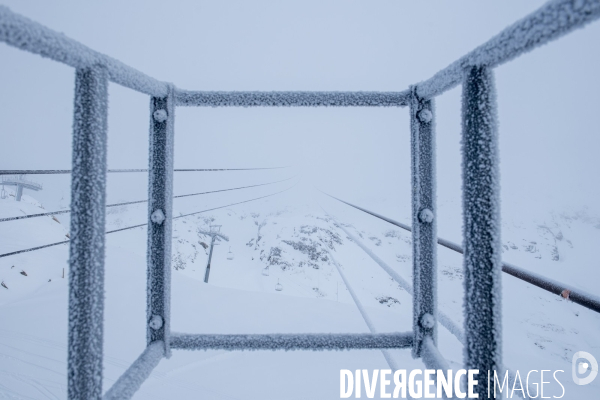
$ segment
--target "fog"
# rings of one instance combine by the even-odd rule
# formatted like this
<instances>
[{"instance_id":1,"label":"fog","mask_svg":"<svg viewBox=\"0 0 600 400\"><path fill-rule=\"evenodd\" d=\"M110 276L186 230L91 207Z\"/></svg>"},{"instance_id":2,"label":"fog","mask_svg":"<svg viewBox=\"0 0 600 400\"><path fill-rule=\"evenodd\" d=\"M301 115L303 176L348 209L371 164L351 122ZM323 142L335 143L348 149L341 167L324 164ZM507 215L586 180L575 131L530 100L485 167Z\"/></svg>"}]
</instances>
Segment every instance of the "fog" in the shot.
<instances>
[{"instance_id":1,"label":"fog","mask_svg":"<svg viewBox=\"0 0 600 400\"><path fill-rule=\"evenodd\" d=\"M460 1L315 1L289 2L267 1L107 1L97 2L4 0L3 5L156 78L190 90L400 91L427 78L541 5L543 1L506 0L502 2ZM180 108L176 110L175 168L235 168L293 166L288 172L279 171L277 178L300 174L304 193L314 186L368 207L377 207L397 218L409 217L410 166L408 109L391 108L247 108ZM600 54L597 50L600 24L594 23L496 69L500 139L503 213L507 217L553 210L579 210L585 207L598 214L600 195L596 176L600 168L600 139L597 111L600 100ZM70 169L74 71L70 67L0 44L0 110L2 141L0 156L2 169ZM109 90L109 168L147 168L149 98L111 83ZM460 213L461 162L460 149L461 87L436 98L438 201L446 213ZM69 175L30 177L46 185L36 196L49 208L68 205ZM138 200L146 195L146 174L127 177L109 176L109 199ZM210 189L265 182L276 175L260 172L232 175L221 173Z\"/></svg>"}]
</instances>

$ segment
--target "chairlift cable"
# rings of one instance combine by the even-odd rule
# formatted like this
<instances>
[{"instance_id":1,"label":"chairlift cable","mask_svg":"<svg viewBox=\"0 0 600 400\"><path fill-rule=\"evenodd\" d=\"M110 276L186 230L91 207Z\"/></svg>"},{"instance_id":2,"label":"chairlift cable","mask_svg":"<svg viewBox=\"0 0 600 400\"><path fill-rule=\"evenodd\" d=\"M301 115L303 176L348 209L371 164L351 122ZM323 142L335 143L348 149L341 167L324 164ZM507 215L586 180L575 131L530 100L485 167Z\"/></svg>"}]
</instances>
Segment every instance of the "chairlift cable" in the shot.
<instances>
[{"instance_id":1,"label":"chairlift cable","mask_svg":"<svg viewBox=\"0 0 600 400\"><path fill-rule=\"evenodd\" d=\"M233 188L223 189L212 191L203 192L188 194L174 196L173 198L179 198L202 195L215 193L249 188L262 186L274 184L286 181L294 178L295 176L277 181L259 184L247 186ZM4 218L0 218L0 222L6 222L16 220L40 217L47 216L58 215L72 212L69 210L61 210L61 211L42 213L11 217ZM147 198L146 200L142 200L118 203L106 205L107 208L121 206L137 204L144 203L148 202Z\"/></svg>"},{"instance_id":2,"label":"chairlift cable","mask_svg":"<svg viewBox=\"0 0 600 400\"><path fill-rule=\"evenodd\" d=\"M73 170L0 170L0 175L37 175L60 174L70 174ZM280 166L278 167L243 168L233 168L211 169L174 169L173 172L210 172L233 171L267 170L288 168L291 166ZM148 172L148 169L108 169L107 173L131 173Z\"/></svg>"},{"instance_id":3,"label":"chairlift cable","mask_svg":"<svg viewBox=\"0 0 600 400\"><path fill-rule=\"evenodd\" d=\"M171 218L174 219L183 218L188 216L224 208L245 203L262 199L276 195L282 193L295 187L298 182L295 183L295 184L281 191L273 193L268 195L226 205L204 210L192 213L182 215ZM71 241L67 240L63 241L35 247L27 249L1 254L0 253L0 258L6 257L19 254L37 250L68 243ZM105 232L105 234L109 234L127 230L145 226L149 225L147 223L117 229Z\"/></svg>"}]
</instances>

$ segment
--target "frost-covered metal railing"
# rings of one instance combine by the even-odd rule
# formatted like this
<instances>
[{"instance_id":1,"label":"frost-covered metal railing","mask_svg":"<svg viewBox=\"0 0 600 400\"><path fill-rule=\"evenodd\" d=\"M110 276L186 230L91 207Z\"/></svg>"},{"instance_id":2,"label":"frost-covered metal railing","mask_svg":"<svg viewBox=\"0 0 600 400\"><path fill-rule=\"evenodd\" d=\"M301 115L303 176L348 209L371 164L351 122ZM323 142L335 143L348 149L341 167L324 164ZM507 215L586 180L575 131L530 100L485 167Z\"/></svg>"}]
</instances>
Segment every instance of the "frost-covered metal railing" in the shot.
<instances>
[{"instance_id":1,"label":"frost-covered metal railing","mask_svg":"<svg viewBox=\"0 0 600 400\"><path fill-rule=\"evenodd\" d=\"M458 85L463 84L463 186L465 293L465 368L502 372L501 343L501 321L499 200L496 108L492 69L536 47L559 37L600 17L600 0L553 0L427 80L401 92L203 92L178 90L172 85L155 79L43 26L0 6L0 40L10 45L74 67L76 71L73 147L71 240L70 244L68 394L70 399L100 399L102 394L103 292L105 231L107 85L110 81L151 96L148 236L147 335L148 347L104 396L108 399L130 398L163 357L169 357L172 348L193 349L285 349L412 348L413 356L421 358L430 369L447 369L447 364L437 350L436 257L435 153L435 122L434 97ZM227 335L171 334L169 312L173 167L174 110L176 106L245 107L263 106L318 107L410 107L411 131L413 268L414 306L413 331L408 333L349 335L313 334L283 335ZM485 385L477 385L475 391L485 397Z\"/></svg>"}]
</instances>

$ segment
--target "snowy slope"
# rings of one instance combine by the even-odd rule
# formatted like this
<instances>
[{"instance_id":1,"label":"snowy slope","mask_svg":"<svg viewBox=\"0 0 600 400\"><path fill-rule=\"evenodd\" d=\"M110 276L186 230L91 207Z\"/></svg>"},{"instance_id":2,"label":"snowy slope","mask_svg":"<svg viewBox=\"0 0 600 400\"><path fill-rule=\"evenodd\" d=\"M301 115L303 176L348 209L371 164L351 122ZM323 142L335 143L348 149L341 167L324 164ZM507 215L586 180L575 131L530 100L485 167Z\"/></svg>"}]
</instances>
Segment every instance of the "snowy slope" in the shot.
<instances>
[{"instance_id":1,"label":"snowy slope","mask_svg":"<svg viewBox=\"0 0 600 400\"><path fill-rule=\"evenodd\" d=\"M331 259L335 257L379 332L407 331L411 329L412 298L335 224L343 223L346 229L408 281L411 277L411 235L324 197L314 196L315 202L303 205L297 199L300 187L267 200L174 220L172 331L191 333L242 333L369 332ZM174 351L171 359L163 360L135 396L140 399L190 398L225 399L339 399L339 370L389 368L380 351L312 352L274 352ZM56 247L0 259L0 272L9 289L0 291L0 398L60 399L66 397L67 279L59 278L67 259L67 246ZM504 303L504 361L512 370L562 369L567 398L591 398L600 388L598 381L582 388L573 384L570 375L572 352L584 350L598 355L600 319L597 314L505 275L503 279ZM145 227L107 235L105 334L105 391L143 350L145 344ZM594 283L579 280L562 270L572 268L576 261L580 277L595 271L582 261L590 260L589 242L600 235L592 216L555 216L551 231L562 231L563 239L551 236L533 220L510 225L502 241L510 247L504 254L506 260L557 279L570 278L588 291ZM66 228L49 217L26 220L27 224L8 223L2 224L2 252L63 240ZM439 273L440 309L462 325L462 257L445 249L439 249ZM209 283L203 282L208 252L199 242L210 243L210 238L198 232L213 224L222 225L221 232L231 240L215 246ZM125 207L114 209L108 217L108 230L140 222L145 208ZM446 329L440 328L439 347L454 368L462 364L462 346ZM1 201L1 215L42 212L32 198L27 202ZM412 359L408 350L392 351L395 362L405 369L423 368L421 361ZM552 262L553 246L557 246L561 259ZM274 289L278 281L284 287L280 293ZM537 251L531 252L531 241L535 241ZM233 260L226 259L231 248ZM17 273L26 269L28 277ZM336 219L326 215L321 206Z\"/></svg>"},{"instance_id":2,"label":"snowy slope","mask_svg":"<svg viewBox=\"0 0 600 400\"><path fill-rule=\"evenodd\" d=\"M0 258L0 279L9 289L0 286L0 305L7 301L27 296L42 286L56 284L58 279L62 279L63 268L66 263L68 252L68 244L64 244L39 251L24 253L14 257ZM60 215L53 218L51 216L13 221L2 223L1 230L2 253L68 240L68 227L63 224L64 220ZM24 194L21 202L15 202L14 197L14 191L7 189L9 196L5 199L0 199L0 218L34 214L47 212L36 199ZM20 271L24 271L27 275L22 275Z\"/></svg>"},{"instance_id":3,"label":"snowy slope","mask_svg":"<svg viewBox=\"0 0 600 400\"><path fill-rule=\"evenodd\" d=\"M597 395L600 390L600 383L596 381L586 386L576 386L571 379L571 364L573 354L577 351L586 351L592 354L600 354L600 342L597 333L600 328L600 315L503 273L503 340L504 364L514 370L524 371L545 369L564 370L561 381L566 387L566 398ZM503 259L526 269L595 294L600 277L597 268L595 243L600 241L599 220L586 210L567 213L549 212L519 219L505 218L502 225ZM354 222L356 235L362 235L364 244L407 279L411 278L412 260L410 253L411 234L325 197L323 203L328 211L343 220ZM439 245L438 250L438 274L439 310L446 313L462 327L463 318L463 287L462 256ZM462 359L462 354L452 347L445 347L443 342L440 346L442 354L452 361L459 363ZM387 201L381 201L371 209L388 211L386 215L394 217L393 209ZM453 216L446 216L444 223L460 226L462 216L458 213ZM443 226L439 235L460 244L460 236L442 236L453 229ZM409 213L406 217L397 219L409 224ZM554 394L560 395L561 390L558 386L552 389L559 391Z\"/></svg>"}]
</instances>

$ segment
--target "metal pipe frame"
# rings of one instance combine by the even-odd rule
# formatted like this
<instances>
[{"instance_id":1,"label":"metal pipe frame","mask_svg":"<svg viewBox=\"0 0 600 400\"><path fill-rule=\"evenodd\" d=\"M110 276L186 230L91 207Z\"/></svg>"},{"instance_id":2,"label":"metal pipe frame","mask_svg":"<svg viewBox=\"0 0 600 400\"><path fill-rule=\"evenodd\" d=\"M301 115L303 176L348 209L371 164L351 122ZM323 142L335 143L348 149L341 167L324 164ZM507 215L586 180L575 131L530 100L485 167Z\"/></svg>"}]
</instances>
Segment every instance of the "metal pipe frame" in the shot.
<instances>
[{"instance_id":1,"label":"metal pipe frame","mask_svg":"<svg viewBox=\"0 0 600 400\"><path fill-rule=\"evenodd\" d=\"M167 97L152 97L150 103L150 122L149 177L148 234L147 257L148 261L147 288L147 345L160 340L164 345L164 354L169 358L170 308L171 264L173 177L174 131L175 106L172 86Z\"/></svg>"},{"instance_id":2,"label":"metal pipe frame","mask_svg":"<svg viewBox=\"0 0 600 400\"><path fill-rule=\"evenodd\" d=\"M108 80L136 91L153 96L165 96L168 92L168 84L154 79L115 59L93 50L61 33L57 32L12 11L7 6L0 6L0 40L12 46L70 66L76 68L88 68L94 65L102 65L106 68Z\"/></svg>"},{"instance_id":3,"label":"metal pipe frame","mask_svg":"<svg viewBox=\"0 0 600 400\"><path fill-rule=\"evenodd\" d=\"M406 91L402 92L292 92L217 92L185 91L179 90L176 94L176 101L178 106L219 107L400 107L407 106L410 98L410 92Z\"/></svg>"},{"instance_id":4,"label":"metal pipe frame","mask_svg":"<svg viewBox=\"0 0 600 400\"><path fill-rule=\"evenodd\" d=\"M170 348L286 349L407 348L414 344L429 365L443 364L435 346L435 335L418 319L425 310L435 313L435 302L427 299L429 293L434 293L435 265L435 224L429 230L423 224L435 214L422 213L424 206L434 206L434 187L420 181L432 178L433 161L420 160L422 150L433 159L433 128L419 117L418 111L432 109L431 98L463 83L463 197L465 213L465 258L466 334L465 363L467 369L498 370L502 369L500 339L500 273L502 266L500 258L497 145L495 101L491 69L600 18L600 0L555 0L546 4L415 88L402 92L196 92L176 90L172 85L154 79L112 58L97 52L65 36L0 6L0 40L14 47L40 55L76 68L76 82L73 145L72 206L70 253L68 399L99 399L102 391L103 289L104 269L106 178L107 84L111 81L151 96L148 256L148 348L107 394L107 398L130 398L163 356L170 357ZM172 210L174 110L176 106L242 107L398 107L410 105L413 143L413 219L416 239L415 254L420 261L415 282L415 332L399 334L353 335L170 335L169 306ZM483 398L485 388L477 388Z\"/></svg>"},{"instance_id":5,"label":"metal pipe frame","mask_svg":"<svg viewBox=\"0 0 600 400\"><path fill-rule=\"evenodd\" d=\"M495 90L492 71L485 66L473 66L468 72L463 85L462 126L463 207L464 277L465 298L464 303L464 318L466 343L464 347L464 362L466 370L493 371L503 375L501 338L502 334L501 322L501 265L499 165ZM480 398L486 397L486 385L477 385L475 389Z\"/></svg>"},{"instance_id":6,"label":"metal pipe frame","mask_svg":"<svg viewBox=\"0 0 600 400\"><path fill-rule=\"evenodd\" d=\"M490 68L496 67L530 51L537 47L564 36L572 31L600 18L600 0L556 0L545 4L536 11L510 26L488 41L418 85L418 96L429 99L455 87L462 82L464 70L472 65L486 65ZM12 11L8 7L0 6L0 40L14 47L43 56L76 68L99 64L106 65L110 80L125 87L153 96L166 96L169 85L148 76L112 58L95 51L80 43ZM286 105L303 106L344 106L337 100L332 104L328 104L326 98L315 101L309 92L200 92L176 90L177 105L215 106L282 106ZM410 91L402 92L354 92L355 100L361 98L365 93L378 94L379 100L386 98L397 106L406 106L410 97ZM300 98L287 105L288 101L272 101L277 97L276 93L297 94ZM367 100L364 106L382 106L377 101ZM258 99L258 104L251 104ZM254 99L248 103L249 97ZM302 93L307 96L304 100Z\"/></svg>"},{"instance_id":7,"label":"metal pipe frame","mask_svg":"<svg viewBox=\"0 0 600 400\"><path fill-rule=\"evenodd\" d=\"M412 222L413 266L413 329L415 337L412 352L414 358L420 357L422 340L427 337L431 338L433 343L437 343L437 302L436 287L437 283L436 266L436 222L434 216L436 211L435 202L435 130L434 107L433 100L425 100L418 97L416 87L412 87L410 109L411 145Z\"/></svg>"},{"instance_id":8,"label":"metal pipe frame","mask_svg":"<svg viewBox=\"0 0 600 400\"><path fill-rule=\"evenodd\" d=\"M159 364L164 355L165 345L160 341L155 341L146 347L142 354L134 362L118 379L102 398L104 400L119 400L131 398L149 376L154 368Z\"/></svg>"},{"instance_id":9,"label":"metal pipe frame","mask_svg":"<svg viewBox=\"0 0 600 400\"><path fill-rule=\"evenodd\" d=\"M198 350L219 349L231 351L238 350L332 350L367 349L397 349L410 348L413 343L413 332L404 333L346 334L314 334L310 333L302 334L194 334L172 333L171 338L171 349Z\"/></svg>"},{"instance_id":10,"label":"metal pipe frame","mask_svg":"<svg viewBox=\"0 0 600 400\"><path fill-rule=\"evenodd\" d=\"M77 69L75 87L73 143L71 198L72 212L70 228L71 237L69 259L69 321L68 344L68 399L100 399L102 389L103 331L104 296L105 222L106 188L108 75L106 69L101 66Z\"/></svg>"},{"instance_id":11,"label":"metal pipe frame","mask_svg":"<svg viewBox=\"0 0 600 400\"><path fill-rule=\"evenodd\" d=\"M555 0L547 2L540 8L502 31L497 35L439 72L429 79L418 85L418 95L424 98L431 98L441 94L461 84L464 79L464 71L475 65L485 65L491 69L510 61L540 46L562 37L576 29L584 26L600 17L600 0Z\"/></svg>"}]
</instances>

